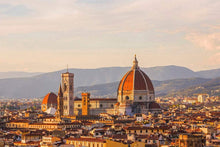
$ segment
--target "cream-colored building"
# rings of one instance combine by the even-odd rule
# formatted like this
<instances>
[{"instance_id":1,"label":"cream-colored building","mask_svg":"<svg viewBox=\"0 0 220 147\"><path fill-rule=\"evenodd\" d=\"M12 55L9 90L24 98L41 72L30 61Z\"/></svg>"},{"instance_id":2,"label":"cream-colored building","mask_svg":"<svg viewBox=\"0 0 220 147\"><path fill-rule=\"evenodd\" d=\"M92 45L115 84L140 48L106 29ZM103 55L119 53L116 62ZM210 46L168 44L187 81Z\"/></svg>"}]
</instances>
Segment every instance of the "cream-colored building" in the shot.
<instances>
[{"instance_id":1,"label":"cream-colored building","mask_svg":"<svg viewBox=\"0 0 220 147\"><path fill-rule=\"evenodd\" d=\"M147 114L150 112L157 113L161 111L160 105L155 102L155 94L153 85L149 77L142 71L138 65L138 61L135 55L132 68L122 78L118 87L117 94L117 98L88 98L84 99L86 95L91 95L88 93L82 93L83 98L78 98L74 99L73 83L74 79L74 74L67 72L62 74L62 80L57 99L57 106L58 110L55 116L59 116L86 115L97 115L101 113L105 113L117 115L133 115L137 113L142 113Z\"/></svg>"},{"instance_id":2,"label":"cream-colored building","mask_svg":"<svg viewBox=\"0 0 220 147\"><path fill-rule=\"evenodd\" d=\"M198 102L200 103L204 103L206 100L207 97L208 99L209 95L207 94L199 94L198 97Z\"/></svg>"},{"instance_id":3,"label":"cream-colored building","mask_svg":"<svg viewBox=\"0 0 220 147\"><path fill-rule=\"evenodd\" d=\"M92 115L99 115L101 113L115 114L115 110L114 107L117 102L117 99L115 98L93 98L91 99L90 100L89 109L89 113ZM82 113L82 100L80 99L75 99L74 102L74 114L77 115L81 115Z\"/></svg>"},{"instance_id":4,"label":"cream-colored building","mask_svg":"<svg viewBox=\"0 0 220 147\"><path fill-rule=\"evenodd\" d=\"M149 77L142 71L138 65L138 62L136 56L135 56L131 70L130 70L124 75L119 84L117 92L117 99L115 98L90 99L90 104L89 109L90 115L97 115L101 113L105 113L121 115L132 115L136 113L141 113L148 114L148 112L160 112L160 105L155 102L155 94L153 85ZM80 99L75 99L74 104L74 114L77 115L82 114L82 100Z\"/></svg>"}]
</instances>

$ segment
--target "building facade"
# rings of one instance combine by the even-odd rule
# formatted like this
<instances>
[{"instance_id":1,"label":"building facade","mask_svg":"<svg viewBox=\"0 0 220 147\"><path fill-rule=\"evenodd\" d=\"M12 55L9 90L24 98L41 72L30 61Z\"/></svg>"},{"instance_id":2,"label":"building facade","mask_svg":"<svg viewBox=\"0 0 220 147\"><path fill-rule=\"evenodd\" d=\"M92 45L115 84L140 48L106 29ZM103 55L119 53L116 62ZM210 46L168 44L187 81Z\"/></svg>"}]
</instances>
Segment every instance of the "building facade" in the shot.
<instances>
[{"instance_id":1,"label":"building facade","mask_svg":"<svg viewBox=\"0 0 220 147\"><path fill-rule=\"evenodd\" d=\"M57 117L65 116L82 115L98 115L101 113L106 113L116 115L132 115L138 113L142 113L146 114L150 112L156 113L161 111L159 104L155 103L155 94L153 85L149 77L142 71L138 65L138 61L135 55L132 68L124 75L119 84L117 92L117 98L90 98L90 93L82 93L82 98L78 98L74 99L74 74L67 72L62 74L61 86L60 86L57 98L57 114L56 112Z\"/></svg>"},{"instance_id":2,"label":"building facade","mask_svg":"<svg viewBox=\"0 0 220 147\"><path fill-rule=\"evenodd\" d=\"M67 71L67 72L62 74L62 84L63 100L63 116L73 116L74 112L73 114L74 106L73 108L74 101L73 97L74 93L73 86L74 88L73 82L74 84L74 74Z\"/></svg>"}]
</instances>

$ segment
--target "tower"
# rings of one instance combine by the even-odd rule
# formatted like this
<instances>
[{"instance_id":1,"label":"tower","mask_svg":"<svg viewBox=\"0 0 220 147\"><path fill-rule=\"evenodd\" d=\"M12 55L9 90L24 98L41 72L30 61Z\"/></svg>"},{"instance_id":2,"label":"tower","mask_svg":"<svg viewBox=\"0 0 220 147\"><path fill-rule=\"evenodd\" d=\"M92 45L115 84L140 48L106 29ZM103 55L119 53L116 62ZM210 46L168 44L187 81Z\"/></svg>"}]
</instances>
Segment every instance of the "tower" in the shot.
<instances>
[{"instance_id":1,"label":"tower","mask_svg":"<svg viewBox=\"0 0 220 147\"><path fill-rule=\"evenodd\" d=\"M62 118L60 117L63 116L63 94L61 84L60 85L57 98L57 108L56 115L58 118Z\"/></svg>"},{"instance_id":2,"label":"tower","mask_svg":"<svg viewBox=\"0 0 220 147\"><path fill-rule=\"evenodd\" d=\"M69 73L67 70L67 72L62 74L62 83L63 99L63 116L71 116L75 113L73 113L74 107L73 109L74 104L74 100L73 97L74 93L73 89L74 85L73 86L74 75L73 73Z\"/></svg>"},{"instance_id":3,"label":"tower","mask_svg":"<svg viewBox=\"0 0 220 147\"><path fill-rule=\"evenodd\" d=\"M89 115L89 111L90 97L90 93L83 93L81 94L82 96L82 115Z\"/></svg>"}]
</instances>

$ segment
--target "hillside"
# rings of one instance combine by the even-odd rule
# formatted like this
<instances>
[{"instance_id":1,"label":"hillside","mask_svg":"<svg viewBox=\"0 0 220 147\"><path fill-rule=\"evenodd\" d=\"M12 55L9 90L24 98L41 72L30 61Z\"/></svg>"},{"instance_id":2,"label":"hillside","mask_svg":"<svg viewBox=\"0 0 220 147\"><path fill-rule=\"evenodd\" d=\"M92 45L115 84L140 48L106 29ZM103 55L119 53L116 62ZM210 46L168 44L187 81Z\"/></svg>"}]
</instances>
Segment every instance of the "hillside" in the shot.
<instances>
[{"instance_id":1,"label":"hillside","mask_svg":"<svg viewBox=\"0 0 220 147\"><path fill-rule=\"evenodd\" d=\"M40 72L0 72L0 79L13 78L19 78L28 77L32 77L37 75L44 74Z\"/></svg>"},{"instance_id":2,"label":"hillside","mask_svg":"<svg viewBox=\"0 0 220 147\"><path fill-rule=\"evenodd\" d=\"M214 78L214 80L199 78L190 78L188 79L181 79L162 81L153 81L153 84L156 92L156 96L165 96L171 93L177 92L181 90L188 89L189 87L196 86L204 85L204 84L208 85L208 83L213 84L215 80ZM117 90L119 82L113 82L115 83L102 84L100 85L88 86L76 88L75 92L76 96L80 97L81 92L88 91L90 92L92 97L116 97L117 95ZM220 81L216 81L216 86L220 86Z\"/></svg>"},{"instance_id":3,"label":"hillside","mask_svg":"<svg viewBox=\"0 0 220 147\"><path fill-rule=\"evenodd\" d=\"M54 92L58 91L58 88L61 78L60 74L66 72L66 70L61 70L59 71L45 73L38 75L29 77L16 78L0 79L0 97L11 97L15 98L28 97L41 97L50 91ZM215 78L218 74L219 70L216 69L214 70L195 72L189 69L184 67L174 66L157 66L159 67L142 68L152 80L156 80L159 82L154 82L156 89L157 94L160 95L164 93L168 90L175 90L179 88L185 88L186 84L191 82L190 80L184 84L179 86L176 82L172 83L172 80L177 79L182 79L200 77L209 75L210 72L210 78ZM87 69L69 69L69 73L70 72L74 73L74 87L90 86L116 82L120 80L123 76L131 67L105 67L107 68ZM99 90L97 95L101 94ZM194 87L194 84L190 85ZM169 82L166 80L171 80ZM159 83L162 85L157 85ZM106 94L103 92L104 96ZM182 82L181 80L178 82ZM109 87L113 87L112 85ZM102 90L105 91L105 89ZM93 92L96 93L96 91Z\"/></svg>"},{"instance_id":4,"label":"hillside","mask_svg":"<svg viewBox=\"0 0 220 147\"><path fill-rule=\"evenodd\" d=\"M173 92L171 91L167 94L170 96L174 96L178 95L182 96L184 95L188 96L192 96L196 94L202 93L206 93L210 95L216 95L220 96L220 78L216 78L211 80L210 80L202 84L201 84L194 86L189 87L182 90L175 91Z\"/></svg>"}]
</instances>

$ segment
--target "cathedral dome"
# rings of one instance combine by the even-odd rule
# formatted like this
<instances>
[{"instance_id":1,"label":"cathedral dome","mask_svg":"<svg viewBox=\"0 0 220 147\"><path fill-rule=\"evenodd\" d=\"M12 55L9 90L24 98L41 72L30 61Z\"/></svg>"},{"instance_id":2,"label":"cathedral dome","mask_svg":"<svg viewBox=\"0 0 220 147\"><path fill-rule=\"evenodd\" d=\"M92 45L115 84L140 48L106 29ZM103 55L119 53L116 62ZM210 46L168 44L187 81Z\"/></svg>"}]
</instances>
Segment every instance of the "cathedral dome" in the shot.
<instances>
[{"instance_id":1,"label":"cathedral dome","mask_svg":"<svg viewBox=\"0 0 220 147\"><path fill-rule=\"evenodd\" d=\"M43 104L48 105L57 105L57 95L52 92L51 92L47 94L44 98L42 102L42 106Z\"/></svg>"},{"instance_id":2,"label":"cathedral dome","mask_svg":"<svg viewBox=\"0 0 220 147\"><path fill-rule=\"evenodd\" d=\"M150 79L138 66L138 62L135 55L135 60L133 62L133 66L131 70L126 73L120 82L118 89L118 91L128 91L139 90L143 90L147 91L151 93L154 93L154 88L152 83Z\"/></svg>"}]
</instances>

